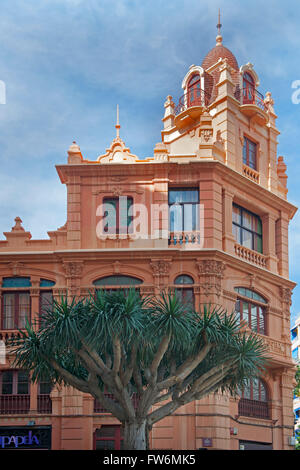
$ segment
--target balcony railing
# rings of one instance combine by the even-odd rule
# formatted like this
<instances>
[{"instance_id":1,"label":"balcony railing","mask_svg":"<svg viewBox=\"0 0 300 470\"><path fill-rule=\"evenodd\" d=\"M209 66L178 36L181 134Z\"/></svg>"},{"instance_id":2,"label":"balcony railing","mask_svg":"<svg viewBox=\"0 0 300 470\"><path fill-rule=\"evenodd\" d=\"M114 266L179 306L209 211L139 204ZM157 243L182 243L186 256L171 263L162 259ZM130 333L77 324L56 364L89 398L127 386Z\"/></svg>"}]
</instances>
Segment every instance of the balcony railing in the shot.
<instances>
[{"instance_id":1,"label":"balcony railing","mask_svg":"<svg viewBox=\"0 0 300 470\"><path fill-rule=\"evenodd\" d=\"M180 97L178 105L176 106L174 111L176 116L178 115L187 109L193 107L204 107L208 106L210 97L209 97L208 93L201 89L193 88L187 91L184 95Z\"/></svg>"},{"instance_id":2,"label":"balcony railing","mask_svg":"<svg viewBox=\"0 0 300 470\"><path fill-rule=\"evenodd\" d=\"M242 100L243 104L253 104L259 107L259 108L265 112L267 111L267 108L264 101L264 97L259 91L254 88L249 86L250 87L244 87L243 90L243 95Z\"/></svg>"},{"instance_id":3,"label":"balcony railing","mask_svg":"<svg viewBox=\"0 0 300 470\"><path fill-rule=\"evenodd\" d=\"M51 414L52 412L52 402L49 394L41 394L37 396L37 409L38 413L45 414Z\"/></svg>"},{"instance_id":4,"label":"balcony railing","mask_svg":"<svg viewBox=\"0 0 300 470\"><path fill-rule=\"evenodd\" d=\"M110 413L107 409L106 410L100 402L99 404L99 401L95 399L94 402L94 413ZM137 394L135 392L132 397L133 405L136 410L137 408L139 402L139 398ZM105 394L105 397L112 399L114 401L116 401L113 394L107 394L109 393Z\"/></svg>"},{"instance_id":5,"label":"balcony railing","mask_svg":"<svg viewBox=\"0 0 300 470\"><path fill-rule=\"evenodd\" d=\"M24 395L0 395L0 414L27 414L30 409L30 395Z\"/></svg>"},{"instance_id":6,"label":"balcony railing","mask_svg":"<svg viewBox=\"0 0 300 470\"><path fill-rule=\"evenodd\" d=\"M243 165L243 172L244 176L245 176L253 181L257 183L259 183L259 173L255 170L246 165Z\"/></svg>"},{"instance_id":7,"label":"balcony railing","mask_svg":"<svg viewBox=\"0 0 300 470\"><path fill-rule=\"evenodd\" d=\"M244 246L237 244L235 244L235 253L236 255L244 260L257 265L261 267L266 268L267 264L267 257L262 254L258 252L252 250Z\"/></svg>"},{"instance_id":8,"label":"balcony railing","mask_svg":"<svg viewBox=\"0 0 300 470\"><path fill-rule=\"evenodd\" d=\"M17 330L1 330L0 336L0 340L4 341L6 343L11 340L14 339L20 338L21 336L19 331Z\"/></svg>"},{"instance_id":9,"label":"balcony railing","mask_svg":"<svg viewBox=\"0 0 300 470\"><path fill-rule=\"evenodd\" d=\"M258 418L263 419L269 419L270 417L269 405L268 402L265 402L247 399L245 398L241 398L238 405L238 414L241 416L245 416Z\"/></svg>"},{"instance_id":10,"label":"balcony railing","mask_svg":"<svg viewBox=\"0 0 300 470\"><path fill-rule=\"evenodd\" d=\"M198 245L199 248L201 248L201 243L203 246L203 236L201 232L197 231L185 231L181 232L170 232L169 237L169 246L178 246L176 247L184 246L189 244Z\"/></svg>"}]
</instances>

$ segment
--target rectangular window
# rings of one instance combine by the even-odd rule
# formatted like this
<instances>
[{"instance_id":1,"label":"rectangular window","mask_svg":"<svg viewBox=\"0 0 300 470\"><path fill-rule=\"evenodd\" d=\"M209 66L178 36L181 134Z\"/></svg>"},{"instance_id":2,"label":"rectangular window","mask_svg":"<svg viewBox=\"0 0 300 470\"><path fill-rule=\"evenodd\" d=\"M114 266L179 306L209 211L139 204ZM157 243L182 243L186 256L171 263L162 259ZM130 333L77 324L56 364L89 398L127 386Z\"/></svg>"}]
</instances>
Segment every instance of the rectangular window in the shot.
<instances>
[{"instance_id":1,"label":"rectangular window","mask_svg":"<svg viewBox=\"0 0 300 470\"><path fill-rule=\"evenodd\" d=\"M39 317L40 325L41 327L43 324L43 316L47 313L48 309L51 309L53 304L53 295L52 291L41 291L40 294L40 313Z\"/></svg>"},{"instance_id":2,"label":"rectangular window","mask_svg":"<svg viewBox=\"0 0 300 470\"><path fill-rule=\"evenodd\" d=\"M249 328L253 331L266 336L266 318L265 309L258 305L250 303L250 302L238 299L235 306L235 310L236 316L240 323L243 323Z\"/></svg>"},{"instance_id":3,"label":"rectangular window","mask_svg":"<svg viewBox=\"0 0 300 470\"><path fill-rule=\"evenodd\" d=\"M25 395L29 394L29 372L21 370L17 371L9 370L2 372L0 377L1 381L1 395Z\"/></svg>"},{"instance_id":4,"label":"rectangular window","mask_svg":"<svg viewBox=\"0 0 300 470\"><path fill-rule=\"evenodd\" d=\"M13 329L24 328L26 323L26 319L30 320L30 294L27 292L16 292L12 293L3 293L2 312L2 329Z\"/></svg>"},{"instance_id":5,"label":"rectangular window","mask_svg":"<svg viewBox=\"0 0 300 470\"><path fill-rule=\"evenodd\" d=\"M257 252L262 253L263 249L262 242L262 223L260 217L235 204L233 205L232 228L233 234L236 240L239 244Z\"/></svg>"},{"instance_id":6,"label":"rectangular window","mask_svg":"<svg viewBox=\"0 0 300 470\"><path fill-rule=\"evenodd\" d=\"M198 189L188 188L184 189L169 189L169 218L170 232L191 232L199 230L199 193Z\"/></svg>"},{"instance_id":7,"label":"rectangular window","mask_svg":"<svg viewBox=\"0 0 300 470\"><path fill-rule=\"evenodd\" d=\"M104 208L104 233L111 234L125 234L132 233L133 229L132 224L133 219L132 215L133 203L133 199L129 197L122 196L115 198L104 198L103 202Z\"/></svg>"},{"instance_id":8,"label":"rectangular window","mask_svg":"<svg viewBox=\"0 0 300 470\"><path fill-rule=\"evenodd\" d=\"M246 137L244 137L243 156L243 163L249 167L255 170L257 170L257 144L253 142L249 139Z\"/></svg>"},{"instance_id":9,"label":"rectangular window","mask_svg":"<svg viewBox=\"0 0 300 470\"><path fill-rule=\"evenodd\" d=\"M194 305L194 295L193 288L176 288L176 295L181 301L184 304L188 307L193 307Z\"/></svg>"}]
</instances>

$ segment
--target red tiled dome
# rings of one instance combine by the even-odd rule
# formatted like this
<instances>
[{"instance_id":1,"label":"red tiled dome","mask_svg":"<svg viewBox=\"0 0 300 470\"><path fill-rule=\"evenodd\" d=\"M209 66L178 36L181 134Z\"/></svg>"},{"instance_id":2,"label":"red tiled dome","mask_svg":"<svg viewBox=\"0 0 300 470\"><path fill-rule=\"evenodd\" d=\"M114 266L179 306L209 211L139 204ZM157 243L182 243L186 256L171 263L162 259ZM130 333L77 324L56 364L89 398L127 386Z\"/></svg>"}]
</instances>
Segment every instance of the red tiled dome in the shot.
<instances>
[{"instance_id":1,"label":"red tiled dome","mask_svg":"<svg viewBox=\"0 0 300 470\"><path fill-rule=\"evenodd\" d=\"M216 63L217 63L219 58L223 58L221 59L227 58L230 66L237 71L239 70L239 67L236 59L232 52L227 48L221 44L220 44L218 45L217 45L212 49L210 51L206 56L203 61L202 64L203 69L206 70Z\"/></svg>"}]
</instances>

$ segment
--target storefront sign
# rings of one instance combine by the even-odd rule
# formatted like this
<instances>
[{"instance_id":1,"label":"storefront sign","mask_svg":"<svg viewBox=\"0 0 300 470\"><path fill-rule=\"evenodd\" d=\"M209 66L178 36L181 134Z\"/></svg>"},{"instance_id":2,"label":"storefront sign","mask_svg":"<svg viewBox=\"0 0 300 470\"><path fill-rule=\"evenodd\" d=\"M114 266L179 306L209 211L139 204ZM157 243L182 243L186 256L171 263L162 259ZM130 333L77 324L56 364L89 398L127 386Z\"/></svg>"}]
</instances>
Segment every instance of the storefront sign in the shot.
<instances>
[{"instance_id":1,"label":"storefront sign","mask_svg":"<svg viewBox=\"0 0 300 470\"><path fill-rule=\"evenodd\" d=\"M47 426L41 427L30 426L26 427L0 427L0 450L5 449L51 449L51 427Z\"/></svg>"}]
</instances>

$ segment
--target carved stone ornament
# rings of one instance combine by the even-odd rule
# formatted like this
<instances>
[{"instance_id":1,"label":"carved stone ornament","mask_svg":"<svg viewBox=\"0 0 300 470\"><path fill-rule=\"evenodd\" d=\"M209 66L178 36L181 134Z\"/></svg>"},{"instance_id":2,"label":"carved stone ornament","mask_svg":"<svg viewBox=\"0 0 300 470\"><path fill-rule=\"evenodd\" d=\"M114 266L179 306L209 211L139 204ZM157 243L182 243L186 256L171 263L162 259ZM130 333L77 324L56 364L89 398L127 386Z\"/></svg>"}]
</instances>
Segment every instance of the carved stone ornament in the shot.
<instances>
[{"instance_id":1,"label":"carved stone ornament","mask_svg":"<svg viewBox=\"0 0 300 470\"><path fill-rule=\"evenodd\" d=\"M24 268L24 264L19 262L13 262L9 264L9 269L10 267L13 276L19 276L21 274L21 270Z\"/></svg>"},{"instance_id":2,"label":"carved stone ornament","mask_svg":"<svg viewBox=\"0 0 300 470\"><path fill-rule=\"evenodd\" d=\"M70 263L69 261L63 263L64 269L65 269L66 277L80 277L82 273L83 266L83 262L71 261Z\"/></svg>"},{"instance_id":3,"label":"carved stone ornament","mask_svg":"<svg viewBox=\"0 0 300 470\"><path fill-rule=\"evenodd\" d=\"M201 141L204 141L206 143L210 142L213 136L213 130L211 129L201 129L200 131L200 135Z\"/></svg>"},{"instance_id":4,"label":"carved stone ornament","mask_svg":"<svg viewBox=\"0 0 300 470\"><path fill-rule=\"evenodd\" d=\"M289 305L291 305L292 301L291 303L292 290L288 288L282 287L281 285L280 290L280 294L282 301L288 304Z\"/></svg>"},{"instance_id":5,"label":"carved stone ornament","mask_svg":"<svg viewBox=\"0 0 300 470\"><path fill-rule=\"evenodd\" d=\"M195 262L198 269L198 273L200 278L200 283L201 289L205 296L215 294L219 297L222 292L222 281L224 273L225 267L225 263L220 261L212 260L203 260Z\"/></svg>"},{"instance_id":6,"label":"carved stone ornament","mask_svg":"<svg viewBox=\"0 0 300 470\"><path fill-rule=\"evenodd\" d=\"M170 267L171 261L163 260L152 260L150 263L153 273L154 276L165 276L169 274Z\"/></svg>"}]
</instances>

